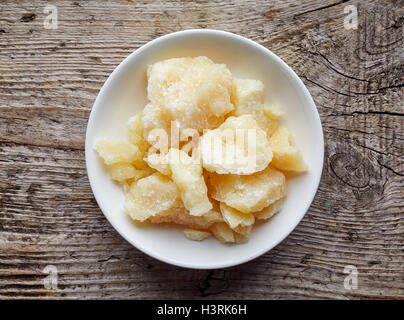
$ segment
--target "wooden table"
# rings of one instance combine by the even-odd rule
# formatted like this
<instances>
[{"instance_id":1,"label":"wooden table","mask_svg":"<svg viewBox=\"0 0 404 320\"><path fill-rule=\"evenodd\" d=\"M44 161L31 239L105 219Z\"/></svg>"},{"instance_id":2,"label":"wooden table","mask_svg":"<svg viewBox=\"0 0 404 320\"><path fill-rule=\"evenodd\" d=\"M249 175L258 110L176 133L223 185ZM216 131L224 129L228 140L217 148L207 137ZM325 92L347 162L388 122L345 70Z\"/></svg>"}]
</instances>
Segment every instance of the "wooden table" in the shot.
<instances>
[{"instance_id":1,"label":"wooden table","mask_svg":"<svg viewBox=\"0 0 404 320\"><path fill-rule=\"evenodd\" d=\"M240 299L305 298L404 298L404 130L404 79L404 1L323 1L317 0L293 1L168 1L66 1L2 0L0 4L0 298L11 299L108 298L236 298ZM129 54L147 42L163 34L190 28L209 28L227 30L247 37L267 47L287 62L302 79L312 94L321 116L326 142L323 176L318 192L307 215L290 236L273 250L254 261L232 268L208 271L182 269L154 260L126 243L109 224L96 204L87 179L84 157L85 130L90 110L103 83L114 68ZM58 29L44 29L46 5L57 6ZM343 12L346 5L356 5L358 15L359 29L345 28L344 23L350 13ZM344 286L346 265L353 265L358 271L358 289ZM44 284L50 265L57 268L57 288Z\"/></svg>"}]
</instances>

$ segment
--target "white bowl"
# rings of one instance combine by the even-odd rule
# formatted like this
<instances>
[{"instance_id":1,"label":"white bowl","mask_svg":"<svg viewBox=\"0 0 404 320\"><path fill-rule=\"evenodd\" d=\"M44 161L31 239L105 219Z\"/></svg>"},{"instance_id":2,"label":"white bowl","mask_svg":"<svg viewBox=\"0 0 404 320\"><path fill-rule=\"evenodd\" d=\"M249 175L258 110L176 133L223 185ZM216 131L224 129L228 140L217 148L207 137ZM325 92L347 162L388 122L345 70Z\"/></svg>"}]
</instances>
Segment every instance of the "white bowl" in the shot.
<instances>
[{"instance_id":1,"label":"white bowl","mask_svg":"<svg viewBox=\"0 0 404 320\"><path fill-rule=\"evenodd\" d=\"M88 175L92 190L99 206L110 223L126 240L143 252L155 258L174 265L191 268L204 269L222 268L236 265L258 257L277 245L296 227L307 211L316 193L322 172L324 146L321 122L315 105L310 94L298 76L275 54L253 41L231 33L214 30L187 30L166 35L149 42L128 56L113 72L102 87L90 114L86 135L85 152ZM284 121L290 130L296 144L302 152L310 171L287 181L287 196L281 212L265 224L255 227L248 242L240 245L225 245L212 238L199 242L191 241L185 238L181 229L159 227L136 227L123 212L124 194L120 187L113 183L93 149L96 139L102 137L116 137L124 135L128 118L142 110L147 101L146 92L146 68L150 64L170 57L207 56L216 63L225 63L235 76L261 80L265 86L265 102L275 104L285 111Z\"/></svg>"}]
</instances>

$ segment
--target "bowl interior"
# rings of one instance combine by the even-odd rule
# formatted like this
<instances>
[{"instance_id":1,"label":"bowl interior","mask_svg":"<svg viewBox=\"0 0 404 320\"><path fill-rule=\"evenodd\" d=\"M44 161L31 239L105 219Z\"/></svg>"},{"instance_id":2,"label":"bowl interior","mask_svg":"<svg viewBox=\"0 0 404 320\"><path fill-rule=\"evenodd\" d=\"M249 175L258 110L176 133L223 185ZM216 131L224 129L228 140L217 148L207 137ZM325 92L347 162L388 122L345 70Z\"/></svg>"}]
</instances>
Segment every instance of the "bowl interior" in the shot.
<instances>
[{"instance_id":1,"label":"bowl interior","mask_svg":"<svg viewBox=\"0 0 404 320\"><path fill-rule=\"evenodd\" d=\"M295 227L307 210L316 192L321 175L323 159L323 139L321 125L316 108L310 95L300 80L282 60L261 46L247 39L228 33L210 30L192 30L164 36L149 43L136 51L123 61L111 75L101 90L90 115L86 139L86 160L89 179L96 199L103 213L118 232L128 241L139 249L156 258L172 264L193 268L215 268L231 266L250 260L264 253L282 241ZM225 63L236 77L241 77L261 80L265 86L265 102L278 105L285 113L283 121L290 130L295 142L302 152L309 169L307 173L289 180L286 185L288 193L281 212L268 222L253 229L249 242L239 245L224 245L212 238L199 242L190 241L183 236L182 229L157 226L138 227L131 222L122 209L124 194L120 187L112 182L104 167L93 150L94 142L101 137L117 137L125 135L127 118L142 110L147 101L146 92L146 69L148 65L157 61L169 58L206 55L216 63Z\"/></svg>"}]
</instances>

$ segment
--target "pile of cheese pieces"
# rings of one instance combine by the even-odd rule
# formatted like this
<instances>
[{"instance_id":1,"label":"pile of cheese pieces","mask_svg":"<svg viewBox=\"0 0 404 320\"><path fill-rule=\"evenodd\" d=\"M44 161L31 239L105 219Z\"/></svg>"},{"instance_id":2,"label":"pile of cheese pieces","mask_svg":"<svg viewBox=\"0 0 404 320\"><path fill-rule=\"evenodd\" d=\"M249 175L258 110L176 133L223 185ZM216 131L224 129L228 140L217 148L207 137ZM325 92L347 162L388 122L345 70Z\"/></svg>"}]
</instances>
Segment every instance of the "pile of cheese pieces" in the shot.
<instances>
[{"instance_id":1,"label":"pile of cheese pieces","mask_svg":"<svg viewBox=\"0 0 404 320\"><path fill-rule=\"evenodd\" d=\"M247 241L255 221L268 219L281 210L282 200L286 193L284 172L306 172L306 166L298 149L293 146L288 130L277 122L282 113L278 108L263 103L264 86L261 81L234 78L225 65L213 63L208 57L178 58L162 61L149 66L147 73L148 83L147 91L149 102L141 112L128 120L128 139L102 139L97 141L95 149L106 165L112 179L122 184L126 194L124 208L129 217L136 221L142 222L179 224L185 227L184 235L191 240L202 240L212 235L224 243L242 243ZM237 164L203 162L210 148L202 148L201 162L188 164L169 160L179 156L189 157L189 143L184 142L178 147L167 146L168 153L152 151L153 129L162 128L169 134L171 121L175 121L178 128L194 128L202 135L198 142L201 146L206 139L225 129L256 129L256 166L241 175ZM166 157L167 162L161 162L162 157ZM204 129L209 129L203 136Z\"/></svg>"}]
</instances>

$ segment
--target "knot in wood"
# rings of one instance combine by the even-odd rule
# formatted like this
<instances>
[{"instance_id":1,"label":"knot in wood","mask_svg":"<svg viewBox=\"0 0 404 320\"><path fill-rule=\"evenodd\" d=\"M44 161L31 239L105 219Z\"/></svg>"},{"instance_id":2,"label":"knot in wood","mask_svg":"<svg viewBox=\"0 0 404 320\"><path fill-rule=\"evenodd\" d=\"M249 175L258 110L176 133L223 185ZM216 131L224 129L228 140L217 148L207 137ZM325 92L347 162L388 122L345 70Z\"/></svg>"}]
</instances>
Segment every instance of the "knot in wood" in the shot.
<instances>
[{"instance_id":1,"label":"knot in wood","mask_svg":"<svg viewBox=\"0 0 404 320\"><path fill-rule=\"evenodd\" d=\"M331 157L330 164L332 170L337 177L346 184L352 187L363 188L369 185L370 176L369 173L369 169L371 166L367 159L356 154L336 153Z\"/></svg>"}]
</instances>

